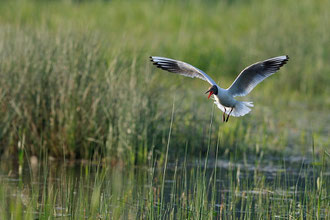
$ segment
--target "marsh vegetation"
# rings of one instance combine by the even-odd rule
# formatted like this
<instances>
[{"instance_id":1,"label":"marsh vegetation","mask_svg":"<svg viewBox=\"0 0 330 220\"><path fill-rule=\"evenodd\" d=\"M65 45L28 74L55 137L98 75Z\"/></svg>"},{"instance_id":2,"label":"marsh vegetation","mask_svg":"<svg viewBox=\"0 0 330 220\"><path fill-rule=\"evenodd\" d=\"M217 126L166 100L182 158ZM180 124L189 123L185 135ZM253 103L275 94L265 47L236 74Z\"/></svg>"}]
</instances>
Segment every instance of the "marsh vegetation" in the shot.
<instances>
[{"instance_id":1,"label":"marsh vegetation","mask_svg":"<svg viewBox=\"0 0 330 220\"><path fill-rule=\"evenodd\" d=\"M0 195L0 215L4 218L47 218L59 215L71 218L127 218L158 218L162 217L185 218L294 218L321 219L329 216L329 183L330 83L329 13L330 1L256 1L145 1L17 1L0 1L0 152L1 156ZM152 66L147 58L151 55L160 55L186 61L205 71L226 88L243 68L257 61L284 54L290 55L290 61L281 71L263 82L245 99L256 103L250 115L240 118L233 118L226 124L221 123L221 113L203 94L208 87L206 83L159 71Z\"/></svg>"}]
</instances>

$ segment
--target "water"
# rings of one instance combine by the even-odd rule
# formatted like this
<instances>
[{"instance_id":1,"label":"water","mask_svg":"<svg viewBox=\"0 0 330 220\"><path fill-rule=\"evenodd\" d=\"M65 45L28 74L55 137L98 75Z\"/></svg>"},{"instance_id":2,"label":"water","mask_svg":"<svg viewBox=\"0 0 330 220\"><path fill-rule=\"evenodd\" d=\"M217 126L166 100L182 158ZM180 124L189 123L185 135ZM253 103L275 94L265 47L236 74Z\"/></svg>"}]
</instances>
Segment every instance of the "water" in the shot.
<instances>
[{"instance_id":1,"label":"water","mask_svg":"<svg viewBox=\"0 0 330 220\"><path fill-rule=\"evenodd\" d=\"M325 163L313 163L312 158L293 157L283 158L269 157L267 158L251 158L243 160L230 160L223 158L216 160L190 160L184 163L184 159L168 162L162 194L163 166L151 166L127 167L120 165L112 166L102 163L49 161L45 164L36 162L31 163L25 162L20 173L20 167L14 160L2 160L0 164L0 202L7 204L6 208L0 208L0 216L8 216L17 210L11 206L20 204L23 217L26 213L34 218L50 216L55 217L75 217L88 218L95 216L101 218L114 217L134 219L155 216L159 213L170 218L171 213L175 216L195 216L209 218L209 216L228 217L234 215L238 218L246 216L254 217L271 216L279 218L286 218L293 214L306 218L317 215L318 196L321 196L320 216L325 217L330 213L326 206L330 197L326 196L329 189L329 170ZM307 199L316 200L311 203ZM320 190L322 184L324 189Z\"/></svg>"}]
</instances>

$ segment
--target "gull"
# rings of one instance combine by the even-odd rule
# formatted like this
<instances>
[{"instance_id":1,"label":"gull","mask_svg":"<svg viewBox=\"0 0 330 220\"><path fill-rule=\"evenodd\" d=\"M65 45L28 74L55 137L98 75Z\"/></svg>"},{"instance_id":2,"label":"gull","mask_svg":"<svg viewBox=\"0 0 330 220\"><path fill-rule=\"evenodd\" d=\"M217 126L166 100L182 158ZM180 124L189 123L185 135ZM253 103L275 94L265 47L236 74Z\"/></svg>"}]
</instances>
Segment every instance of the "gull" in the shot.
<instances>
[{"instance_id":1,"label":"gull","mask_svg":"<svg viewBox=\"0 0 330 220\"><path fill-rule=\"evenodd\" d=\"M253 89L258 84L268 77L275 73L287 62L289 58L287 55L283 55L258 62L247 67L240 73L230 87L226 89L224 89L217 85L214 80L201 70L187 63L180 61L164 57L150 56L150 61L159 68L169 72L193 78L198 78L208 82L211 85L205 94L209 93L208 100L213 94L214 98L214 102L223 113L222 118L224 122L228 122L229 116L239 117L248 114L253 106L253 102L239 101L233 97L240 96L247 96Z\"/></svg>"}]
</instances>

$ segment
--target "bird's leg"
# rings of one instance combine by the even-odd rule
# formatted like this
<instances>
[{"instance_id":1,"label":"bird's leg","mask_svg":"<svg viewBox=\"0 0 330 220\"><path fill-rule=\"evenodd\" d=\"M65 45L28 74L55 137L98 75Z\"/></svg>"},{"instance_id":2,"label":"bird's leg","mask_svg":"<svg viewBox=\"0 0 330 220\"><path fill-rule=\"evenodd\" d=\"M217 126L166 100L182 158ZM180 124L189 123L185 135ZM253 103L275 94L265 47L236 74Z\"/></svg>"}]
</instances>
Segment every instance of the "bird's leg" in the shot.
<instances>
[{"instance_id":1,"label":"bird's leg","mask_svg":"<svg viewBox=\"0 0 330 220\"><path fill-rule=\"evenodd\" d=\"M225 119L226 115L225 117L226 109L224 106L223 118L223 122L225 122Z\"/></svg>"},{"instance_id":2,"label":"bird's leg","mask_svg":"<svg viewBox=\"0 0 330 220\"><path fill-rule=\"evenodd\" d=\"M233 107L232 107L227 117L226 122L228 122L228 120L233 109Z\"/></svg>"}]
</instances>

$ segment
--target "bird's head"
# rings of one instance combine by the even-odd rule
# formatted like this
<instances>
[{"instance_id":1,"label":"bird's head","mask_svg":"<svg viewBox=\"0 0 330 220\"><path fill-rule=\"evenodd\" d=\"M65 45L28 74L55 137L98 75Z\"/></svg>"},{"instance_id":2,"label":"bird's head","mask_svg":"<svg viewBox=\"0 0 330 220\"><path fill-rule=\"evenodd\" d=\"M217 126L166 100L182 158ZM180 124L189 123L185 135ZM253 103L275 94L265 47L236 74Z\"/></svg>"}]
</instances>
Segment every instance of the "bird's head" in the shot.
<instances>
[{"instance_id":1,"label":"bird's head","mask_svg":"<svg viewBox=\"0 0 330 220\"><path fill-rule=\"evenodd\" d=\"M210 87L208 91L205 92L206 95L209 91L208 100L210 98L212 94L213 94L217 95L218 93L218 89L216 85L214 85Z\"/></svg>"}]
</instances>

